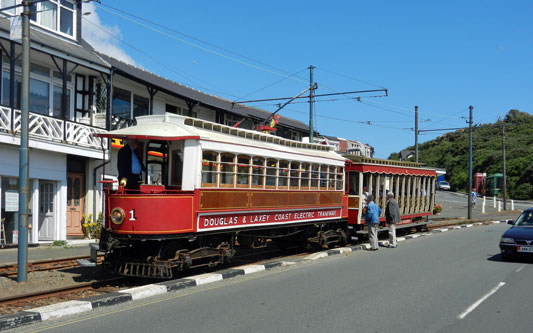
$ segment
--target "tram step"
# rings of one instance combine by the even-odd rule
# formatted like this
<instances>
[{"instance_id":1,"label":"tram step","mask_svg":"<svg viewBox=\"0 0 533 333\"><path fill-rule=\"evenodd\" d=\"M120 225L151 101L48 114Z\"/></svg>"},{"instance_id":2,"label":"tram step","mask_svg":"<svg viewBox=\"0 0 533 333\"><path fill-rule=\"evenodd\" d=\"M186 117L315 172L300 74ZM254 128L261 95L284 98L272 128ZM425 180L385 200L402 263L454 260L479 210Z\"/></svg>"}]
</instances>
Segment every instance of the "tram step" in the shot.
<instances>
[{"instance_id":1,"label":"tram step","mask_svg":"<svg viewBox=\"0 0 533 333\"><path fill-rule=\"evenodd\" d=\"M77 259L78 264L83 267L94 267L96 266L96 262L91 261L86 259Z\"/></svg>"}]
</instances>

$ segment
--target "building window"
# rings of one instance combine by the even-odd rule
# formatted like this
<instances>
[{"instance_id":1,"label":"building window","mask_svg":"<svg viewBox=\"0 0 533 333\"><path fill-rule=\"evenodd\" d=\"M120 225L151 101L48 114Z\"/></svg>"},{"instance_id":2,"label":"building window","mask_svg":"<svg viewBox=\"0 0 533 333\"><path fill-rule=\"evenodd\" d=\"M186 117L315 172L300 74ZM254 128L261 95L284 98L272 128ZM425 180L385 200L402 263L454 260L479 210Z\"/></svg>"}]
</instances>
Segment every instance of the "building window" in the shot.
<instances>
[{"instance_id":1,"label":"building window","mask_svg":"<svg viewBox=\"0 0 533 333\"><path fill-rule=\"evenodd\" d=\"M62 116L61 108L62 85L54 84L57 80L50 79L50 72L46 67L34 64L31 64L30 92L29 109L30 112L38 113L44 115L58 117ZM1 105L10 106L10 75L8 70L2 71L2 78ZM21 109L21 76L17 73L15 76L14 99L14 103L13 107L16 109ZM71 100L71 87L67 87L67 117L69 117L72 109Z\"/></svg>"},{"instance_id":2,"label":"building window","mask_svg":"<svg viewBox=\"0 0 533 333\"><path fill-rule=\"evenodd\" d=\"M182 113L182 112L181 108L174 105L168 104L166 104L165 110L166 112L181 115Z\"/></svg>"},{"instance_id":3,"label":"building window","mask_svg":"<svg viewBox=\"0 0 533 333\"><path fill-rule=\"evenodd\" d=\"M44 115L49 115L50 97L50 85L49 83L34 79L30 79L29 105L29 111L31 112L38 113Z\"/></svg>"},{"instance_id":4,"label":"building window","mask_svg":"<svg viewBox=\"0 0 533 333\"><path fill-rule=\"evenodd\" d=\"M290 139L292 140L299 141L301 140L301 136L299 132L293 131L291 129L290 134Z\"/></svg>"},{"instance_id":5,"label":"building window","mask_svg":"<svg viewBox=\"0 0 533 333\"><path fill-rule=\"evenodd\" d=\"M53 92L53 109L52 116L57 117L62 117L61 107L62 99L62 87L60 86L54 85ZM67 110L70 110L70 89L67 89Z\"/></svg>"},{"instance_id":6,"label":"building window","mask_svg":"<svg viewBox=\"0 0 533 333\"><path fill-rule=\"evenodd\" d=\"M226 114L225 117L225 125L230 126L232 126L239 122L242 118L242 117L235 116L230 114Z\"/></svg>"},{"instance_id":7,"label":"building window","mask_svg":"<svg viewBox=\"0 0 533 333\"><path fill-rule=\"evenodd\" d=\"M113 100L112 98L113 103L112 110L113 115L121 118L130 119L131 117L131 93L128 91L117 87L113 87Z\"/></svg>"},{"instance_id":8,"label":"building window","mask_svg":"<svg viewBox=\"0 0 533 333\"><path fill-rule=\"evenodd\" d=\"M74 11L76 10L73 2L66 0L49 0L36 3L31 3L30 8L31 13L30 20L34 23L50 30L73 37L74 36L75 18Z\"/></svg>"},{"instance_id":9,"label":"building window","mask_svg":"<svg viewBox=\"0 0 533 333\"><path fill-rule=\"evenodd\" d=\"M4 8L14 6L16 1L17 0L1 0L0 3L0 8ZM15 14L15 8L11 8L11 9L1 11L13 15Z\"/></svg>"},{"instance_id":10,"label":"building window","mask_svg":"<svg viewBox=\"0 0 533 333\"><path fill-rule=\"evenodd\" d=\"M2 105L10 106L10 75L9 71L3 71L2 78ZM20 100L19 96L21 91L21 75L15 75L15 79L14 100L14 108L20 109Z\"/></svg>"},{"instance_id":11,"label":"building window","mask_svg":"<svg viewBox=\"0 0 533 333\"><path fill-rule=\"evenodd\" d=\"M134 118L138 116L148 115L149 113L149 99L141 96L135 95L134 94L133 108L134 106L133 112Z\"/></svg>"}]
</instances>

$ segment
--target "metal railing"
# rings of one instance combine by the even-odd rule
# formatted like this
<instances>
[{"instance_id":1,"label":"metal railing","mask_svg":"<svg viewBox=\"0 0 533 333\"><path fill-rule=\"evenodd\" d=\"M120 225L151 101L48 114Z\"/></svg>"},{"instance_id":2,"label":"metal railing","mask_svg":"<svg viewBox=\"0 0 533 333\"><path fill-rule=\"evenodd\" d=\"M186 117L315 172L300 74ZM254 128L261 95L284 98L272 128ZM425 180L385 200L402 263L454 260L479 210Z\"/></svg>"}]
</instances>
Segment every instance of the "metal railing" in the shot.
<instances>
[{"instance_id":1,"label":"metal railing","mask_svg":"<svg viewBox=\"0 0 533 333\"><path fill-rule=\"evenodd\" d=\"M93 134L106 132L103 129L74 122L59 119L31 112L29 113L29 132L30 140L33 138L39 138L51 141L80 146L97 149L101 149L101 142L106 139L94 137ZM12 114L11 108L0 106L0 132L5 132L14 135L20 135L21 127L21 111L16 108Z\"/></svg>"}]
</instances>

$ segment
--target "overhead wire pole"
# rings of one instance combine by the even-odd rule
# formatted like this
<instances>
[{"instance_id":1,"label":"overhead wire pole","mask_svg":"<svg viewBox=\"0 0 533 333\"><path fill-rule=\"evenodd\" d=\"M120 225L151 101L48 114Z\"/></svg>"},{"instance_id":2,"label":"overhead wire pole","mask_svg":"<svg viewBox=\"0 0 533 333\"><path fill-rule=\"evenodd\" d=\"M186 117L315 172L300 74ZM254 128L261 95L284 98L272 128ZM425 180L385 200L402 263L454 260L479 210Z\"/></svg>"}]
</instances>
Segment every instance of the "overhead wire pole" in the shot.
<instances>
[{"instance_id":1,"label":"overhead wire pole","mask_svg":"<svg viewBox=\"0 0 533 333\"><path fill-rule=\"evenodd\" d=\"M18 283L27 282L28 246L28 198L29 186L28 182L29 174L28 128L29 120L29 75L30 37L29 16L31 15L30 10L30 1L23 0L22 27L22 75L21 98L21 129L19 159L19 214L18 237Z\"/></svg>"},{"instance_id":2,"label":"overhead wire pole","mask_svg":"<svg viewBox=\"0 0 533 333\"><path fill-rule=\"evenodd\" d=\"M506 210L507 193L506 184L507 186L506 173L506 157L505 136L505 125L503 125L502 128L502 151L503 157L502 155L503 165L503 210Z\"/></svg>"},{"instance_id":3,"label":"overhead wire pole","mask_svg":"<svg viewBox=\"0 0 533 333\"><path fill-rule=\"evenodd\" d=\"M415 106L415 162L419 163L418 162L419 160L418 151L418 106Z\"/></svg>"},{"instance_id":4,"label":"overhead wire pole","mask_svg":"<svg viewBox=\"0 0 533 333\"><path fill-rule=\"evenodd\" d=\"M468 204L468 219L472 219L472 198L471 200L472 192L472 132L473 110L473 106L469 106L469 173L468 177L469 181L468 186L468 192L467 196Z\"/></svg>"},{"instance_id":5,"label":"overhead wire pole","mask_svg":"<svg viewBox=\"0 0 533 333\"><path fill-rule=\"evenodd\" d=\"M310 81L309 106L309 129L310 133L309 134L309 143L313 143L314 138L313 119L313 99L314 91L313 72L314 66L310 65L309 67L310 73Z\"/></svg>"}]
</instances>

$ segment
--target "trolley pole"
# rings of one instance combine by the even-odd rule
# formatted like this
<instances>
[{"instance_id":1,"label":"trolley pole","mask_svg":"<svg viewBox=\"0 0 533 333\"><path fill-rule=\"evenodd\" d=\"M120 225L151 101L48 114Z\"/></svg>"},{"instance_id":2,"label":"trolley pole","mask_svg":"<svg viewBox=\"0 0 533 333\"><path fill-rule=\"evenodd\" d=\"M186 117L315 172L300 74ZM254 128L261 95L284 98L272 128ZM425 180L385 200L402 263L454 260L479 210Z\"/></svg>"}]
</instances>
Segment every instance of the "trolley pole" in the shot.
<instances>
[{"instance_id":1,"label":"trolley pole","mask_svg":"<svg viewBox=\"0 0 533 333\"><path fill-rule=\"evenodd\" d=\"M506 157L505 136L505 125L503 125L502 128L502 151L503 157L502 155L503 163L503 210L506 210L507 193L506 186Z\"/></svg>"},{"instance_id":2,"label":"trolley pole","mask_svg":"<svg viewBox=\"0 0 533 333\"><path fill-rule=\"evenodd\" d=\"M310 65L309 67L310 73L310 84L309 105L309 143L313 143L314 138L313 119L313 104L314 90L313 85L314 87L313 76L313 72L314 66Z\"/></svg>"},{"instance_id":3,"label":"trolley pole","mask_svg":"<svg viewBox=\"0 0 533 333\"><path fill-rule=\"evenodd\" d=\"M29 156L28 139L29 131L28 127L29 123L29 74L30 40L30 28L29 24L30 8L30 0L22 1L23 6L22 21L22 75L21 98L21 129L19 159L19 214L18 237L18 283L27 282L28 246L28 198L29 186L28 182L29 174Z\"/></svg>"},{"instance_id":4,"label":"trolley pole","mask_svg":"<svg viewBox=\"0 0 533 333\"><path fill-rule=\"evenodd\" d=\"M468 192L467 196L468 204L468 219L472 219L472 132L473 110L473 106L469 106L469 163Z\"/></svg>"},{"instance_id":5,"label":"trolley pole","mask_svg":"<svg viewBox=\"0 0 533 333\"><path fill-rule=\"evenodd\" d=\"M418 106L415 106L415 162L419 163L417 162L419 161L418 154Z\"/></svg>"}]
</instances>

